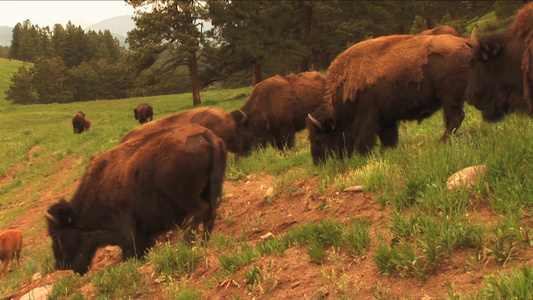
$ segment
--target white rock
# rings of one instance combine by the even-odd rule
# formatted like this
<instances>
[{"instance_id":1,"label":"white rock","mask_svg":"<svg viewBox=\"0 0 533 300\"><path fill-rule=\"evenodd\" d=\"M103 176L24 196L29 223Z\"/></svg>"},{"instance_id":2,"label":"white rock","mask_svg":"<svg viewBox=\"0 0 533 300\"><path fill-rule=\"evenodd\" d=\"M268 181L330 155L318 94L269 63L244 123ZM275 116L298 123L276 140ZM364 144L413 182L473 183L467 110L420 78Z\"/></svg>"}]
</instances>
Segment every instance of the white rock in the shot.
<instances>
[{"instance_id":1,"label":"white rock","mask_svg":"<svg viewBox=\"0 0 533 300\"><path fill-rule=\"evenodd\" d=\"M22 296L19 300L46 300L48 296L52 293L52 285L47 285L45 286L36 288Z\"/></svg>"},{"instance_id":2,"label":"white rock","mask_svg":"<svg viewBox=\"0 0 533 300\"><path fill-rule=\"evenodd\" d=\"M265 197L267 197L271 198L274 194L274 189L273 187L269 187L266 192L265 195Z\"/></svg>"},{"instance_id":3,"label":"white rock","mask_svg":"<svg viewBox=\"0 0 533 300\"><path fill-rule=\"evenodd\" d=\"M346 192L363 192L363 187L361 186L352 186L354 187L349 187L344 189L343 191Z\"/></svg>"},{"instance_id":4,"label":"white rock","mask_svg":"<svg viewBox=\"0 0 533 300\"><path fill-rule=\"evenodd\" d=\"M478 182L479 178L485 175L488 170L487 166L483 165L474 166L468 167L453 174L447 180L447 190L452 190L461 187L471 188L473 186Z\"/></svg>"}]
</instances>

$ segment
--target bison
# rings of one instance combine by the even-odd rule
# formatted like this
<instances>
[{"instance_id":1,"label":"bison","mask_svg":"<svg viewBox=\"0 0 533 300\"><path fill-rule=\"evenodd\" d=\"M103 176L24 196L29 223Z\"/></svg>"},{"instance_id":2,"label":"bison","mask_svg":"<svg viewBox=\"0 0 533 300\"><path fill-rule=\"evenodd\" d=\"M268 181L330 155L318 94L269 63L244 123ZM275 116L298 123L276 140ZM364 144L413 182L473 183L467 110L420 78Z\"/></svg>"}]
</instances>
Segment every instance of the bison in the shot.
<instances>
[{"instance_id":1,"label":"bison","mask_svg":"<svg viewBox=\"0 0 533 300\"><path fill-rule=\"evenodd\" d=\"M224 141L228 151L235 153L239 152L239 144L236 132L236 125L231 115L223 109L213 108L198 108L184 111L156 120L129 132L122 138L121 143L125 142L132 139L136 139L140 143L163 131L173 128L182 126L185 124L194 123L205 127L209 129Z\"/></svg>"},{"instance_id":2,"label":"bison","mask_svg":"<svg viewBox=\"0 0 533 300\"><path fill-rule=\"evenodd\" d=\"M441 140L446 141L449 137L461 124L464 117L463 106L463 98L467 83L468 63L471 53L471 46L465 39L446 34L447 35L397 35L381 37L361 42L352 46L339 55L332 63L328 70L324 105L309 115L307 123L312 156L315 164L323 161L328 153L343 157L351 154L354 150L363 155L376 146L376 135L380 139L382 147L395 147L398 142L398 122L404 120L416 120L420 122L442 107L444 111L446 130Z\"/></svg>"},{"instance_id":3,"label":"bison","mask_svg":"<svg viewBox=\"0 0 533 300\"><path fill-rule=\"evenodd\" d=\"M533 58L533 46L531 42L533 38L533 3L524 6L518 13L512 26L501 32L492 33L478 38L474 28L471 38L473 46L468 85L465 96L467 103L481 111L484 121L495 122L502 120L507 113L518 112L533 113L532 106L531 92L533 87Z\"/></svg>"},{"instance_id":4,"label":"bison","mask_svg":"<svg viewBox=\"0 0 533 300\"><path fill-rule=\"evenodd\" d=\"M22 248L23 241L21 231L14 229L8 229L0 234L0 259L3 263L2 270L2 277L5 278L9 267L12 263L13 259L16 257L17 261L17 265L20 269L20 259Z\"/></svg>"},{"instance_id":5,"label":"bison","mask_svg":"<svg viewBox=\"0 0 533 300\"><path fill-rule=\"evenodd\" d=\"M285 148L293 148L295 144L295 133L304 129L307 114L319 107L324 101L323 94L325 86L325 77L317 72L306 72L298 74L293 74L283 77L278 75L265 80L256 85L244 105L239 109L231 112L237 125L237 134L242 140L241 154L248 155L254 146L265 146L269 143L281 150Z\"/></svg>"},{"instance_id":6,"label":"bison","mask_svg":"<svg viewBox=\"0 0 533 300\"><path fill-rule=\"evenodd\" d=\"M91 125L91 122L84 117L87 115L80 110L73 116L72 120L73 130L75 134L79 134L90 129Z\"/></svg>"},{"instance_id":7,"label":"bison","mask_svg":"<svg viewBox=\"0 0 533 300\"><path fill-rule=\"evenodd\" d=\"M151 105L145 103L142 103L138 104L138 107L133 109L135 119L139 121L140 124L143 124L153 120L153 109Z\"/></svg>"},{"instance_id":8,"label":"bison","mask_svg":"<svg viewBox=\"0 0 533 300\"><path fill-rule=\"evenodd\" d=\"M452 27L447 25L442 25L444 26L441 26L430 29L425 30L420 33L422 35L435 35L450 34L458 37L460 36L458 32L455 28Z\"/></svg>"},{"instance_id":9,"label":"bison","mask_svg":"<svg viewBox=\"0 0 533 300\"><path fill-rule=\"evenodd\" d=\"M124 142L93 158L75 193L69 203L63 199L49 207L46 214L48 232L52 242L52 247L56 269L71 269L80 274L86 273L98 248L108 245L115 245L121 247L123 259L143 256L155 243L155 238L161 233L177 226L186 229L185 240L190 241L192 232L202 223L206 239L213 229L216 212L221 196L222 186L226 163L226 148L221 139L204 127L194 124L188 124L178 128L171 128L154 136L142 144L137 144L134 140Z\"/></svg>"}]
</instances>

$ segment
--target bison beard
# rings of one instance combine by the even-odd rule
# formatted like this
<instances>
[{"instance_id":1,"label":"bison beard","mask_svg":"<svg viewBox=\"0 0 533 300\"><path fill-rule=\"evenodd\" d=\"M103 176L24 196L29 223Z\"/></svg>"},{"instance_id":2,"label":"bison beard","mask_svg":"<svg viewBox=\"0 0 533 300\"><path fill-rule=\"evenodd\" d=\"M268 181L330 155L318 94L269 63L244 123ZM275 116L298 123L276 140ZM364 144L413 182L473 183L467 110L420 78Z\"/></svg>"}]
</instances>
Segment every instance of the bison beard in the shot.
<instances>
[{"instance_id":1,"label":"bison beard","mask_svg":"<svg viewBox=\"0 0 533 300\"><path fill-rule=\"evenodd\" d=\"M134 109L134 115L135 119L139 121L140 124L143 124L153 120L153 109L151 105L144 103L140 103L137 108Z\"/></svg>"},{"instance_id":2,"label":"bison beard","mask_svg":"<svg viewBox=\"0 0 533 300\"><path fill-rule=\"evenodd\" d=\"M221 194L223 178L226 164L226 149L224 143L213 133L200 125L190 124L158 134L142 144L129 141L120 144L94 158L71 201L62 200L47 209L47 224L57 269L71 269L80 274L86 273L97 249L107 245L118 245L122 250L123 259L142 256L155 242L157 235L176 226L187 229L186 239L191 240L191 230L197 230L202 223L207 238L213 227Z\"/></svg>"},{"instance_id":3,"label":"bison beard","mask_svg":"<svg viewBox=\"0 0 533 300\"><path fill-rule=\"evenodd\" d=\"M376 135L380 139L382 147L395 147L398 142L398 122L404 120L415 120L419 123L443 106L446 130L441 140L446 141L449 137L461 124L464 117L463 106L463 97L467 82L468 66L471 45L464 39L447 35L406 35L388 36L362 42L351 47L337 57L328 70L324 105L309 115L307 122L314 164L322 163L329 153L341 158L351 154L355 150L364 155L376 145Z\"/></svg>"},{"instance_id":4,"label":"bison beard","mask_svg":"<svg viewBox=\"0 0 533 300\"><path fill-rule=\"evenodd\" d=\"M501 32L491 34L478 38L475 29L472 33L471 39L474 47L472 52L471 67L466 94L467 103L475 107L482 112L483 119L490 122L496 122L502 120L507 113L516 112L526 112L533 116L533 108L531 94L533 87L532 58L533 45L531 41L533 37L533 3L524 6L519 12L511 28Z\"/></svg>"}]
</instances>

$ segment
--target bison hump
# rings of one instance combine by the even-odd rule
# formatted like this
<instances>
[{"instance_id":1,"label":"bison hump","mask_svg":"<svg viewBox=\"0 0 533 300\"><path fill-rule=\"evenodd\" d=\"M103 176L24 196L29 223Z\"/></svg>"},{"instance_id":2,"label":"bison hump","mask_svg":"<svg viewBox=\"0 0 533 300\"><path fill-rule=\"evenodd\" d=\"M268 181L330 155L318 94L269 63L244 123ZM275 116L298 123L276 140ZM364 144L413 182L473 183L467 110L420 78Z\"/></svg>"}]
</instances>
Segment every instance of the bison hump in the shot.
<instances>
[{"instance_id":1,"label":"bison hump","mask_svg":"<svg viewBox=\"0 0 533 300\"><path fill-rule=\"evenodd\" d=\"M468 42L461 38L449 35L393 35L373 39L361 42L352 46L338 56L328 70L328 80L326 88L329 93L330 101L340 95L336 95L337 91L342 93L342 101L355 100L358 92L376 84L380 77L390 81L411 82L420 83L423 78L423 69L428 63L430 54L436 53L448 57L462 50L469 50Z\"/></svg>"}]
</instances>

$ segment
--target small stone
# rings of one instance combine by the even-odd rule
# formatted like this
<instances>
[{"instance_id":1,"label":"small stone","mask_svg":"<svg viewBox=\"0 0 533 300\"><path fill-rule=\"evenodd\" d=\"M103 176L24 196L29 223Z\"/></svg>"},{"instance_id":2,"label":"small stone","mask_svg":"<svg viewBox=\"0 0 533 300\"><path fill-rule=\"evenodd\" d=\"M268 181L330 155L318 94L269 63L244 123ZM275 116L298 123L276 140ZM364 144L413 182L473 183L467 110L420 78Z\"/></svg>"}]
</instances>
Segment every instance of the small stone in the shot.
<instances>
[{"instance_id":1,"label":"small stone","mask_svg":"<svg viewBox=\"0 0 533 300\"><path fill-rule=\"evenodd\" d=\"M269 187L266 192L265 195L265 197L267 197L271 198L274 194L274 189L273 187Z\"/></svg>"},{"instance_id":2,"label":"small stone","mask_svg":"<svg viewBox=\"0 0 533 300\"><path fill-rule=\"evenodd\" d=\"M479 178L487 173L487 166L483 165L474 166L465 168L457 172L450 176L447 180L447 190L452 190L461 187L465 187L468 189L475 185L478 182Z\"/></svg>"},{"instance_id":3,"label":"small stone","mask_svg":"<svg viewBox=\"0 0 533 300\"><path fill-rule=\"evenodd\" d=\"M363 187L361 186L352 186L354 187L349 187L344 189L343 192L363 192Z\"/></svg>"}]
</instances>

